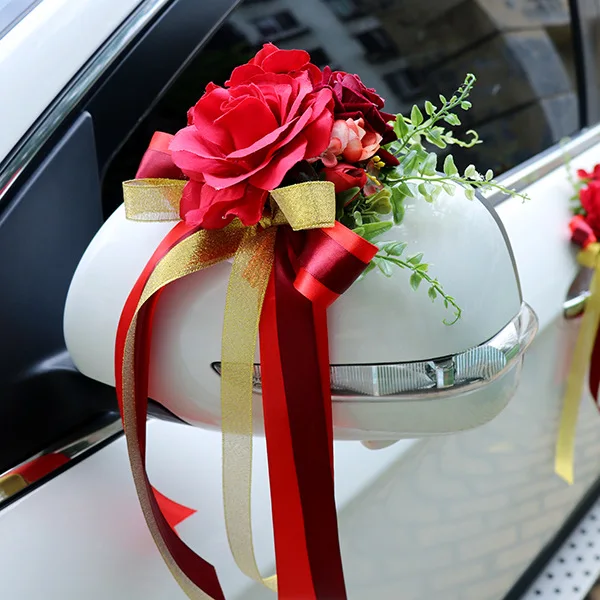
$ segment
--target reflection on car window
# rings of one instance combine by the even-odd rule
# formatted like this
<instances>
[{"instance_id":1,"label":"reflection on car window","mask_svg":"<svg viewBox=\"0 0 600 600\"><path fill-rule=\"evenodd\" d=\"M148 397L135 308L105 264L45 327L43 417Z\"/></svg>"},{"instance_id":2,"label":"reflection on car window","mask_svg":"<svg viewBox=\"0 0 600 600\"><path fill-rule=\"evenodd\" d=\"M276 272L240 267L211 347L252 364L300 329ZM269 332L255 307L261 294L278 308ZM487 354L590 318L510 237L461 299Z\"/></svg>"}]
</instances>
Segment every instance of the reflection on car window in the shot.
<instances>
[{"instance_id":1,"label":"reflection on car window","mask_svg":"<svg viewBox=\"0 0 600 600\"><path fill-rule=\"evenodd\" d=\"M386 109L390 112L409 112L412 104L452 92L462 82L467 72L472 72L479 78L472 95L473 109L462 116L464 129L477 128L484 143L468 151L468 160L481 168L491 167L499 174L545 149L579 128L578 104L570 16L567 0L247 0L241 3L170 90L124 150L120 159L127 161L126 152L137 161L152 131L157 128L173 132L185 125L186 110L198 99L209 80L221 85L234 67L247 61L263 43L270 41L283 48L302 48L309 51L317 65L358 73L364 82L387 99ZM458 147L452 150L460 168L467 165ZM129 164L127 177L135 171L135 164Z\"/></svg>"}]
</instances>

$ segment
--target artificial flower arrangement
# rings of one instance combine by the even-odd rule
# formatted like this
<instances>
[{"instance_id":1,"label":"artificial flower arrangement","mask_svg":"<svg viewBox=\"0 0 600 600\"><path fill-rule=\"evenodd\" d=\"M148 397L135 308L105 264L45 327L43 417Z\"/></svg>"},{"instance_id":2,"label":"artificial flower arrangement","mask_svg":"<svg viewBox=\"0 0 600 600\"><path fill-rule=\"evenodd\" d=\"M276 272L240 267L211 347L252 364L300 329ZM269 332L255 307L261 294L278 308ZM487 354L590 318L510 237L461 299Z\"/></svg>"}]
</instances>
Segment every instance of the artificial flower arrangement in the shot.
<instances>
[{"instance_id":1,"label":"artificial flower arrangement","mask_svg":"<svg viewBox=\"0 0 600 600\"><path fill-rule=\"evenodd\" d=\"M569 483L574 483L574 442L578 409L584 389L585 376L587 372L590 392L597 405L600 385L600 280L599 276L600 260L600 186L600 164L595 165L590 172L579 168L573 176L569 155L565 154L565 164L568 179L573 189L573 193L570 199L570 209L573 216L569 223L571 242L578 248L577 259L581 269L588 270L589 287L582 316L579 333L571 361L571 365L564 397L555 456L555 472Z\"/></svg>"},{"instance_id":2,"label":"artificial flower arrangement","mask_svg":"<svg viewBox=\"0 0 600 600\"><path fill-rule=\"evenodd\" d=\"M334 183L336 198L336 220L371 242L404 219L405 198L420 198L433 203L443 190L454 195L456 185L464 186L467 198L472 199L476 191L495 189L510 195L519 195L495 182L491 169L482 176L472 164L460 173L451 154L446 154L442 172L438 171L438 154L431 149L445 149L454 145L469 148L481 143L477 133L470 129L467 142L456 137L449 128L462 125L457 112L471 109L468 97L476 79L471 73L451 98L439 95L439 106L425 101L424 112L415 104L409 116L384 113L384 100L372 89L366 87L357 75L326 68L322 71L312 64L308 53L301 50L281 50L267 43L248 64L237 67L223 88L210 83L201 99L188 111L188 126L175 135L170 146L173 162L188 180L181 199L180 214L184 221L209 229L222 228L237 217L245 227L256 225L262 219L271 190L293 183L324 180ZM415 291L424 280L431 300L441 297L447 308L452 307L455 321L460 317L460 308L453 297L445 293L438 280L431 276L421 254L403 258L405 246L401 241L381 244L366 271L376 268L389 278L394 266L412 271L410 282Z\"/></svg>"},{"instance_id":3,"label":"artificial flower arrangement","mask_svg":"<svg viewBox=\"0 0 600 600\"><path fill-rule=\"evenodd\" d=\"M173 220L175 224L153 254L130 293L120 317L115 346L115 378L136 486L148 526L173 575L190 598L225 598L213 567L193 552L174 532L147 477L145 465L145 432L152 323L161 292L173 282L227 259L232 261L223 322L221 367L221 426L223 433L223 478L225 518L231 550L238 565L248 575L287 598L345 599L346 594L339 544L333 486L333 433L326 309L358 278L375 269L390 278L394 266L411 271L410 284L415 290L425 281L431 301L441 299L457 321L462 313L457 302L431 274L422 254L406 256L403 240L378 242L376 238L403 221L406 197L433 203L442 191L452 195L459 185L471 200L477 191L495 190L517 195L470 165L461 173L448 153L439 172L437 151L456 145L468 148L481 142L473 130L466 141L455 137L450 128L461 124L458 112L471 108L468 97L476 78L471 74L450 98L440 95L438 106L426 101L422 110L414 105L409 116L384 113L384 100L354 74L317 68L304 50L283 50L267 43L249 63L235 68L223 87L210 83L198 103L188 111L188 126L173 135L156 133L133 181L124 182L125 210L128 220ZM277 577L262 578L254 561L250 513L250 489L254 360L257 338L260 345L262 400L272 502Z\"/></svg>"},{"instance_id":4,"label":"artificial flower arrangement","mask_svg":"<svg viewBox=\"0 0 600 600\"><path fill-rule=\"evenodd\" d=\"M571 171L569 162L567 160L567 173L574 192L571 198L571 211L573 215L569 225L572 242L582 248L586 248L589 244L597 242L600 235L600 164L595 165L590 172L583 169L578 169L575 178Z\"/></svg>"}]
</instances>

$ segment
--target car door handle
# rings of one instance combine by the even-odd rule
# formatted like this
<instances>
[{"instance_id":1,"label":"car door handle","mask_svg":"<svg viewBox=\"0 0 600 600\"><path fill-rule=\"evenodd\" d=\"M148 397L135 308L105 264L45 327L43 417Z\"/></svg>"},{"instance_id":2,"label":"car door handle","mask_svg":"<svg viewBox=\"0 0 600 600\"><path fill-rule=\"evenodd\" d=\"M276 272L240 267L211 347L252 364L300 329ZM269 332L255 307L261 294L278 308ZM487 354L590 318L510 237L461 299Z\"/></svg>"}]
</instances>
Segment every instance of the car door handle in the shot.
<instances>
[{"instance_id":1,"label":"car door handle","mask_svg":"<svg viewBox=\"0 0 600 600\"><path fill-rule=\"evenodd\" d=\"M587 267L581 267L574 279L567 293L567 296L563 306L563 314L566 319L572 319L581 315L584 311L587 299L590 294L590 289L592 278L595 270Z\"/></svg>"}]
</instances>

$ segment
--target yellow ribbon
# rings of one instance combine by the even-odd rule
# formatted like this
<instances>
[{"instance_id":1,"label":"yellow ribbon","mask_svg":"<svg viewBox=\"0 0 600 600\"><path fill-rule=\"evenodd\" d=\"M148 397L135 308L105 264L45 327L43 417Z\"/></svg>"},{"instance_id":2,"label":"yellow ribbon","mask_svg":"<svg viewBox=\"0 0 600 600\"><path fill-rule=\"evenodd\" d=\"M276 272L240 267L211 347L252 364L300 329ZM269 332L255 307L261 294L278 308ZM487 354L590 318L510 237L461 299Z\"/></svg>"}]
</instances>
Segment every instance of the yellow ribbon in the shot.
<instances>
[{"instance_id":1,"label":"yellow ribbon","mask_svg":"<svg viewBox=\"0 0 600 600\"><path fill-rule=\"evenodd\" d=\"M157 267L148 281L138 308L156 291L174 280L228 258L233 247L237 246L228 285L223 326L221 360L221 391L223 462L223 496L226 528L229 544L236 563L247 576L273 590L277 590L277 575L263 578L256 563L253 541L251 517L251 484L253 417L253 368L260 314L273 262L276 226L289 223L294 230L328 227L335 225L335 186L329 182L306 182L271 191L272 207L258 226L243 228L237 220L224 230L200 231L173 248ZM179 220L179 201L185 181L164 179L129 180L123 184L126 215L129 220ZM190 598L199 598L198 593L174 562L158 533L143 484L136 486L147 521L160 551L176 579ZM131 447L136 447L138 433L134 425L126 431L132 436ZM126 343L134 340L130 330ZM133 465L134 473L141 465Z\"/></svg>"},{"instance_id":2,"label":"yellow ribbon","mask_svg":"<svg viewBox=\"0 0 600 600\"><path fill-rule=\"evenodd\" d=\"M124 202L126 218L130 220L143 221L168 221L179 220L179 209L182 192L186 182L182 180L162 179L140 179L127 181L123 183Z\"/></svg>"},{"instance_id":3,"label":"yellow ribbon","mask_svg":"<svg viewBox=\"0 0 600 600\"><path fill-rule=\"evenodd\" d=\"M599 287L600 279L600 244L595 243L578 253L577 260L582 265L595 270L590 287L590 294L587 299L584 312L568 378L561 415L555 453L555 472L569 484L573 484L574 445L579 404L583 393L585 378L589 365L596 333L600 322L600 291Z\"/></svg>"},{"instance_id":4,"label":"yellow ribbon","mask_svg":"<svg viewBox=\"0 0 600 600\"><path fill-rule=\"evenodd\" d=\"M151 491L146 487L143 474L144 468L139 450L140 431L136 413L134 387L135 375L134 371L135 339L138 315L145 302L156 292L176 280L213 265L234 255L243 236L244 230L239 224L233 224L224 229L213 231L200 231L190 236L172 249L158 264L145 286L126 337L123 366L123 418L129 455L133 477L141 507L150 532L159 551L177 583L191 600L210 600L209 596L199 589L194 584L180 568L170 553L164 541L151 507Z\"/></svg>"}]
</instances>

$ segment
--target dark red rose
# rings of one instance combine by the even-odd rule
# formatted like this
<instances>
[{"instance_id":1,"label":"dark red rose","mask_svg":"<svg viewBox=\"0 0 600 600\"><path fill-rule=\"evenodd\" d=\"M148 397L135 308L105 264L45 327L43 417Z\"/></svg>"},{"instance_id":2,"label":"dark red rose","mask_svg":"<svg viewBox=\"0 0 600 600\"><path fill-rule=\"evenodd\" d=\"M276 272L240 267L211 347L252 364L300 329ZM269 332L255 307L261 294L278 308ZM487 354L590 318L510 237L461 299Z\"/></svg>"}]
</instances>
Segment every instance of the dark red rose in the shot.
<instances>
[{"instance_id":1,"label":"dark red rose","mask_svg":"<svg viewBox=\"0 0 600 600\"><path fill-rule=\"evenodd\" d=\"M325 168L323 172L327 181L333 182L335 187L335 192L338 193L345 191L353 187L358 187L362 189L365 185L367 181L367 175L364 169L343 163L339 163L335 166L330 168Z\"/></svg>"},{"instance_id":2,"label":"dark red rose","mask_svg":"<svg viewBox=\"0 0 600 600\"><path fill-rule=\"evenodd\" d=\"M391 167L398 166L399 162L398 158L383 148L380 148L377 152L378 155L387 167Z\"/></svg>"},{"instance_id":3,"label":"dark red rose","mask_svg":"<svg viewBox=\"0 0 600 600\"><path fill-rule=\"evenodd\" d=\"M592 180L585 187L580 190L580 199L582 207L586 212L585 221L592 229L596 237L600 239L600 180Z\"/></svg>"},{"instance_id":4,"label":"dark red rose","mask_svg":"<svg viewBox=\"0 0 600 600\"><path fill-rule=\"evenodd\" d=\"M592 229L583 216L579 215L575 215L571 220L569 224L569 228L571 232L571 241L581 247L586 248L589 244L597 242L597 239Z\"/></svg>"},{"instance_id":5,"label":"dark red rose","mask_svg":"<svg viewBox=\"0 0 600 600\"><path fill-rule=\"evenodd\" d=\"M256 74L249 83L223 88L209 83L204 94L190 112L191 124L177 133L170 144L173 161L189 179L184 189L180 206L180 214L187 223L200 224L206 229L222 228L237 216L245 226L256 224L260 220L269 191L280 185L287 172L299 161L318 157L329 145L333 121L333 103L331 90L325 88L315 92L307 72L300 72L293 75L269 73Z\"/></svg>"},{"instance_id":6,"label":"dark red rose","mask_svg":"<svg viewBox=\"0 0 600 600\"><path fill-rule=\"evenodd\" d=\"M321 81L323 75L320 69L310 62L310 54L303 50L283 50L268 42L249 62L234 69L229 80L224 84L228 87L236 86L247 82L256 76L266 73L283 73L292 75L299 72L306 72L314 86Z\"/></svg>"},{"instance_id":7,"label":"dark red rose","mask_svg":"<svg viewBox=\"0 0 600 600\"><path fill-rule=\"evenodd\" d=\"M580 168L577 172L578 178L586 180L600 180L600 164L594 166L593 171L588 172Z\"/></svg>"},{"instance_id":8,"label":"dark red rose","mask_svg":"<svg viewBox=\"0 0 600 600\"><path fill-rule=\"evenodd\" d=\"M324 67L322 85L329 87L333 90L335 102L334 115L336 120L356 119L363 118L367 129L382 135L382 145L397 139L392 126L388 125L388 121L395 119L394 115L383 112L384 100L378 95L374 89L366 87L358 76L341 71L333 71L328 67Z\"/></svg>"}]
</instances>

